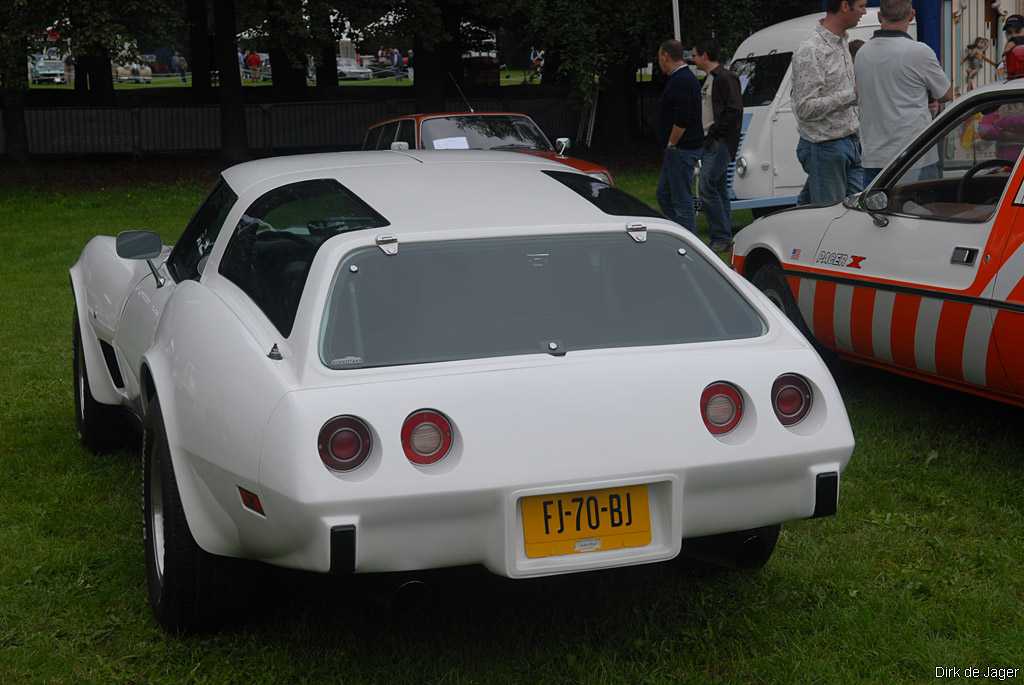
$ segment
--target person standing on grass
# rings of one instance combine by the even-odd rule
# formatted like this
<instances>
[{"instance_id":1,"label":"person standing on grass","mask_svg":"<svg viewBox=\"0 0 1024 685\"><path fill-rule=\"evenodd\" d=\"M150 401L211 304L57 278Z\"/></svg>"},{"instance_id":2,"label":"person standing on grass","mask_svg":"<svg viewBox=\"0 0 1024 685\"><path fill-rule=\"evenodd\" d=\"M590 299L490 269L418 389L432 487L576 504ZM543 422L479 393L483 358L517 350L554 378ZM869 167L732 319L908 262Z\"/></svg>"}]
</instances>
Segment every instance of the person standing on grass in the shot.
<instances>
[{"instance_id":1,"label":"person standing on grass","mask_svg":"<svg viewBox=\"0 0 1024 685\"><path fill-rule=\"evenodd\" d=\"M700 196L708 218L711 249L718 251L728 250L732 242L731 208L728 192L727 166L734 160L738 150L743 114L743 102L739 78L719 62L721 52L719 44L712 39L697 44L694 50L694 61L697 67L707 74L702 92L702 118L704 133L703 150L701 155Z\"/></svg>"},{"instance_id":2,"label":"person standing on grass","mask_svg":"<svg viewBox=\"0 0 1024 685\"><path fill-rule=\"evenodd\" d=\"M860 113L860 129L865 188L869 185L881 170L912 140L932 122L932 114L929 109L929 101L947 102L953 98L953 88L935 54L930 47L911 38L907 31L915 16L911 0L881 0L879 14L881 27L858 53L855 67ZM933 148L919 164L921 179L938 177L938 152Z\"/></svg>"},{"instance_id":3,"label":"person standing on grass","mask_svg":"<svg viewBox=\"0 0 1024 685\"><path fill-rule=\"evenodd\" d=\"M847 30L856 26L866 12L866 0L826 0L826 14L809 38L799 45L792 59L792 83L791 96L800 138L797 148L797 156L808 177L798 199L798 204L824 204L835 203L863 189L863 176L853 59L848 48Z\"/></svg>"},{"instance_id":4,"label":"person standing on grass","mask_svg":"<svg viewBox=\"0 0 1024 685\"><path fill-rule=\"evenodd\" d=\"M677 40L667 40L661 44L658 53L658 63L663 74L668 77L659 103L659 139L664 148L662 164L656 195L661 210L664 215L692 232L697 233L692 190L694 169L700 156L704 138L701 113L700 86L696 78L685 62L682 44Z\"/></svg>"}]
</instances>

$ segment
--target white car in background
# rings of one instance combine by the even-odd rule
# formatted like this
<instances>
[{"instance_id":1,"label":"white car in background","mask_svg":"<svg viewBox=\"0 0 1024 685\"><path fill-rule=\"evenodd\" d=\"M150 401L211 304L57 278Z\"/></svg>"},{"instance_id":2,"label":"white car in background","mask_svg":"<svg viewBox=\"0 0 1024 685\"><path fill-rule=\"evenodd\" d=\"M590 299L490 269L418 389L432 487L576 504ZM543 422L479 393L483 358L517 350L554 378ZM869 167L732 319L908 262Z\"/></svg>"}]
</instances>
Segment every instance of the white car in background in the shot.
<instances>
[{"instance_id":1,"label":"white car in background","mask_svg":"<svg viewBox=\"0 0 1024 685\"><path fill-rule=\"evenodd\" d=\"M115 407L138 416L143 425L145 552L151 605L160 624L172 631L194 630L215 621L227 556L332 574L402 571L479 564L502 576L525 578L664 561L686 552L753 568L768 561L783 521L835 514L840 476L855 444L843 404L830 373L804 337L762 294L726 267L700 240L620 190L556 162L512 153L477 151L382 151L282 157L228 168L172 248L147 230L93 238L70 271L75 303L74 376L78 428L84 445L99 450L113 439Z\"/></svg>"},{"instance_id":2,"label":"white car in background","mask_svg":"<svg viewBox=\"0 0 1024 685\"><path fill-rule=\"evenodd\" d=\"M345 79L366 80L371 79L373 74L372 70L366 67L359 65L355 58L347 57L337 57L337 74L339 78Z\"/></svg>"}]
</instances>

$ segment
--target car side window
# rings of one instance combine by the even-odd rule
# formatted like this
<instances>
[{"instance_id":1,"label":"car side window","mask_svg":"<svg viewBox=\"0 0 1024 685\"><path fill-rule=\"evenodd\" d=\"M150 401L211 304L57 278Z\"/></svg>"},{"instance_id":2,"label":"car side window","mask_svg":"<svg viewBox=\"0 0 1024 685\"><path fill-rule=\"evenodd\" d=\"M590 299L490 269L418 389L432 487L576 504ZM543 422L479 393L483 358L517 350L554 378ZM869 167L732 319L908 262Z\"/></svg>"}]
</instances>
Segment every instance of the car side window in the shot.
<instances>
[{"instance_id":1,"label":"car side window","mask_svg":"<svg viewBox=\"0 0 1024 685\"><path fill-rule=\"evenodd\" d=\"M397 136L397 141L407 143L410 150L416 149L414 122L415 121L406 119L400 121Z\"/></svg>"},{"instance_id":2,"label":"car side window","mask_svg":"<svg viewBox=\"0 0 1024 685\"><path fill-rule=\"evenodd\" d=\"M172 277L178 282L189 279L198 279L201 274L207 258L223 227L226 216L237 200L237 196L222 178L193 216L168 258L168 267Z\"/></svg>"},{"instance_id":3,"label":"car side window","mask_svg":"<svg viewBox=\"0 0 1024 685\"><path fill-rule=\"evenodd\" d=\"M377 143L384 127L380 126L369 128L366 134L362 148L362 150L373 150L377 149Z\"/></svg>"},{"instance_id":4,"label":"car side window","mask_svg":"<svg viewBox=\"0 0 1024 685\"><path fill-rule=\"evenodd\" d=\"M889 212L936 220L967 222L983 222L991 218L1024 146L1024 98L1016 97L980 104L955 117L898 170L893 178L885 183Z\"/></svg>"},{"instance_id":5,"label":"car side window","mask_svg":"<svg viewBox=\"0 0 1024 685\"><path fill-rule=\"evenodd\" d=\"M398 128L399 122L395 121L382 126L382 133L377 145L377 150L391 150L391 143L396 140L396 133Z\"/></svg>"},{"instance_id":6,"label":"car side window","mask_svg":"<svg viewBox=\"0 0 1024 685\"><path fill-rule=\"evenodd\" d=\"M284 185L267 192L256 200L240 218L220 263L220 273L244 291L286 338L290 335L303 289L315 255L321 245L335 235L361 229L388 226L388 221L335 179L316 179Z\"/></svg>"}]
</instances>

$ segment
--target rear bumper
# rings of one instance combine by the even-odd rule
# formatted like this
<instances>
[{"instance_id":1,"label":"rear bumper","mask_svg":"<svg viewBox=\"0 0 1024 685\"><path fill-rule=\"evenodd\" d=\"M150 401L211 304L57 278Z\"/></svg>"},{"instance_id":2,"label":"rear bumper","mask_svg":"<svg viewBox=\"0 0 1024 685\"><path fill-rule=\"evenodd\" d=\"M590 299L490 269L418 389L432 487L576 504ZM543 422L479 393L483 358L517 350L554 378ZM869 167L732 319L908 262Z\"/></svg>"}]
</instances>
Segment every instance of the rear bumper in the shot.
<instances>
[{"instance_id":1,"label":"rear bumper","mask_svg":"<svg viewBox=\"0 0 1024 685\"><path fill-rule=\"evenodd\" d=\"M682 539L750 529L802 518L831 515L837 508L839 473L850 453L824 454L800 457L783 457L602 479L454 491L440 491L342 501L310 502L295 494L264 492L265 519L246 535L246 555L278 565L332 573L405 571L478 564L501 576L523 578L649 563L674 558L680 551ZM652 537L647 546L538 558L526 557L520 502L524 497L626 486L648 484Z\"/></svg>"}]
</instances>

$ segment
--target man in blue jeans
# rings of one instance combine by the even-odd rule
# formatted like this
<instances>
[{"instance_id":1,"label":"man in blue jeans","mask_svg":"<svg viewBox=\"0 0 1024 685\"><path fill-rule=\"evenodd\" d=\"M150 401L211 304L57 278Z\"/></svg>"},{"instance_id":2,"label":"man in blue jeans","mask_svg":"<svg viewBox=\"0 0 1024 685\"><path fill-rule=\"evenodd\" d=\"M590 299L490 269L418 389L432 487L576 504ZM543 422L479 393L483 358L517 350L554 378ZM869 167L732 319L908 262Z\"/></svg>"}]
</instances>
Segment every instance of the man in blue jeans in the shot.
<instances>
[{"instance_id":1,"label":"man in blue jeans","mask_svg":"<svg viewBox=\"0 0 1024 685\"><path fill-rule=\"evenodd\" d=\"M863 174L853 59L848 49L847 30L856 26L866 12L866 0L826 0L826 14L809 38L799 45L792 59L792 84L791 97L800 138L797 148L797 156L808 177L797 203L832 204L863 189Z\"/></svg>"},{"instance_id":2,"label":"man in blue jeans","mask_svg":"<svg viewBox=\"0 0 1024 685\"><path fill-rule=\"evenodd\" d=\"M707 74L702 93L702 120L705 133L701 162L700 191L702 202L708 218L711 249L720 252L730 249L732 242L732 225L727 173L728 166L737 154L742 125L743 105L741 85L737 76L719 63L720 47L714 39L697 44L694 50L694 63Z\"/></svg>"},{"instance_id":3,"label":"man in blue jeans","mask_svg":"<svg viewBox=\"0 0 1024 685\"><path fill-rule=\"evenodd\" d=\"M697 232L692 189L693 171L700 156L703 140L699 83L684 61L682 44L676 40L667 40L661 44L658 54L659 68L668 77L659 106L659 139L665 146L663 161L656 194L662 214L693 232Z\"/></svg>"}]
</instances>

